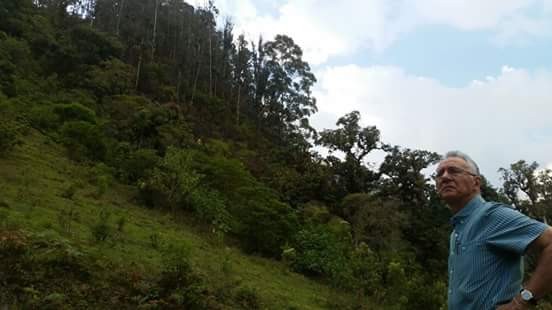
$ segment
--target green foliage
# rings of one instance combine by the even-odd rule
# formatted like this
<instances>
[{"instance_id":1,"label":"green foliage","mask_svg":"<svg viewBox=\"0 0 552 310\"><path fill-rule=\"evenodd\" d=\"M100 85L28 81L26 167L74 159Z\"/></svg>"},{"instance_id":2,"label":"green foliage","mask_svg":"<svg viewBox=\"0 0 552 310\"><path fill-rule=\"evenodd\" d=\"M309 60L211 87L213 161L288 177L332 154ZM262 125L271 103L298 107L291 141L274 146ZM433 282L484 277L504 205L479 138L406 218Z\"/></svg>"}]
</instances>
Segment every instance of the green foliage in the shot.
<instances>
[{"instance_id":1,"label":"green foliage","mask_svg":"<svg viewBox=\"0 0 552 310\"><path fill-rule=\"evenodd\" d=\"M312 275L325 276L331 279L336 283L342 282L343 273L348 261L348 253L350 246L348 243L330 231L324 225L314 225L308 226L299 231L295 237L294 248L296 252L295 259L292 264L293 269L299 272Z\"/></svg>"},{"instance_id":2,"label":"green foliage","mask_svg":"<svg viewBox=\"0 0 552 310\"><path fill-rule=\"evenodd\" d=\"M83 82L85 88L90 90L95 94L97 98L103 98L104 96L121 95L130 93L132 89L133 68L118 59L112 58L103 61L96 66L92 66L87 72L87 76Z\"/></svg>"},{"instance_id":3,"label":"green foliage","mask_svg":"<svg viewBox=\"0 0 552 310\"><path fill-rule=\"evenodd\" d=\"M174 210L179 207L186 207L189 203L188 199L192 192L196 190L200 182L201 175L194 171L192 167L193 153L189 151L173 148L169 148L167 152L158 167L154 168L150 177L147 181L140 185L142 196L146 203L150 205L163 207L167 206Z\"/></svg>"},{"instance_id":4,"label":"green foliage","mask_svg":"<svg viewBox=\"0 0 552 310\"><path fill-rule=\"evenodd\" d=\"M89 177L91 183L95 185L96 187L95 197L98 198L102 196L113 183L113 174L112 170L108 166L103 163L96 164L91 170Z\"/></svg>"},{"instance_id":5,"label":"green foliage","mask_svg":"<svg viewBox=\"0 0 552 310\"><path fill-rule=\"evenodd\" d=\"M65 123L60 129L63 143L67 148L71 158L77 161L81 161L85 159L97 160L101 160L105 157L106 151L106 146L103 133L99 126L83 121L70 121Z\"/></svg>"},{"instance_id":6,"label":"green foliage","mask_svg":"<svg viewBox=\"0 0 552 310\"><path fill-rule=\"evenodd\" d=\"M72 233L73 221L78 221L79 219L79 213L74 209L76 208L72 207L68 210L63 209L59 211L58 218L58 222L63 232L70 234Z\"/></svg>"},{"instance_id":7,"label":"green foliage","mask_svg":"<svg viewBox=\"0 0 552 310\"><path fill-rule=\"evenodd\" d=\"M10 97L26 94L33 88L34 90L33 83L24 83L33 76L36 69L32 54L28 44L26 41L3 35L0 32L0 72L3 72L0 76L0 91Z\"/></svg>"},{"instance_id":8,"label":"green foliage","mask_svg":"<svg viewBox=\"0 0 552 310\"><path fill-rule=\"evenodd\" d=\"M280 202L274 194L266 188L258 186L256 187L240 189L240 204L232 209L233 214L239 221L233 231L237 233L244 245L246 250L250 252L254 252L273 257L279 257L283 246L291 240L298 228L298 220L295 211L285 204Z\"/></svg>"},{"instance_id":9,"label":"green foliage","mask_svg":"<svg viewBox=\"0 0 552 310\"><path fill-rule=\"evenodd\" d=\"M221 237L230 230L232 220L231 215L228 211L225 202L221 196L217 191L201 188L192 192L189 199L192 210L198 214L199 218L213 226L213 232L221 236Z\"/></svg>"},{"instance_id":10,"label":"green foliage","mask_svg":"<svg viewBox=\"0 0 552 310\"><path fill-rule=\"evenodd\" d=\"M342 206L345 217L351 224L351 226L355 243L365 242L369 247L378 251L386 249L399 249L402 235L401 227L406 223L405 215L398 211L398 201L391 199L381 199L369 194L350 194L343 199Z\"/></svg>"},{"instance_id":11,"label":"green foliage","mask_svg":"<svg viewBox=\"0 0 552 310\"><path fill-rule=\"evenodd\" d=\"M53 108L53 112L57 114L61 122L78 121L89 122L87 123L96 124L96 117L95 112L88 108L80 104L76 103L66 104L55 105Z\"/></svg>"},{"instance_id":12,"label":"green foliage","mask_svg":"<svg viewBox=\"0 0 552 310\"><path fill-rule=\"evenodd\" d=\"M56 129L60 126L60 116L55 112L53 107L49 105L38 105L32 107L28 114L29 119L31 124L34 128L45 130L49 130Z\"/></svg>"},{"instance_id":13,"label":"green foliage","mask_svg":"<svg viewBox=\"0 0 552 310\"><path fill-rule=\"evenodd\" d=\"M209 298L207 298L207 292L201 279L193 270L190 259L190 251L189 246L182 244L177 245L171 245L164 250L163 270L158 283L159 287L159 293L160 297L169 298L175 305L173 306L196 309L206 308L209 303Z\"/></svg>"},{"instance_id":14,"label":"green foliage","mask_svg":"<svg viewBox=\"0 0 552 310\"><path fill-rule=\"evenodd\" d=\"M0 157L8 155L14 148L16 146L22 142L18 138L18 132L20 127L16 123L12 121L3 120L2 121L0 117L1 124L0 122Z\"/></svg>"},{"instance_id":15,"label":"green foliage","mask_svg":"<svg viewBox=\"0 0 552 310\"><path fill-rule=\"evenodd\" d=\"M93 237L96 242L103 242L112 236L113 231L113 227L111 225L109 220L111 216L111 213L105 209L103 209L98 213L98 217L96 222L90 228Z\"/></svg>"},{"instance_id":16,"label":"green foliage","mask_svg":"<svg viewBox=\"0 0 552 310\"><path fill-rule=\"evenodd\" d=\"M246 287L242 287L237 290L235 298L239 306L243 309L262 309L261 303L259 299L257 291L253 288Z\"/></svg>"},{"instance_id":17,"label":"green foliage","mask_svg":"<svg viewBox=\"0 0 552 310\"><path fill-rule=\"evenodd\" d=\"M73 199L73 198L75 194L78 189L78 187L76 183L71 183L67 185L66 185L62 192L61 192L60 196L67 199Z\"/></svg>"},{"instance_id":18,"label":"green foliage","mask_svg":"<svg viewBox=\"0 0 552 310\"><path fill-rule=\"evenodd\" d=\"M116 174L119 179L125 182L132 184L139 180L144 180L150 176L155 166L160 162L161 158L158 156L156 151L152 149L134 149L130 144L123 142L110 147L107 161L111 166L116 168Z\"/></svg>"}]
</instances>

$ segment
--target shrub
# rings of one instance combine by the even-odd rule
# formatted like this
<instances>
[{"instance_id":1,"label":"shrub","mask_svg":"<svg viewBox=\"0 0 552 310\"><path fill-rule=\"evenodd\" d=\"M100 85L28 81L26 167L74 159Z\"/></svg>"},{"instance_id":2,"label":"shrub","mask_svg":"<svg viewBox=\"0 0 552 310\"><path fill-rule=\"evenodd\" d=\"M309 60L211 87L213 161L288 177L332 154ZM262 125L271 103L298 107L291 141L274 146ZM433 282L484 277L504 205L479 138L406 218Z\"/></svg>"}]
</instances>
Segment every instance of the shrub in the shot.
<instances>
[{"instance_id":1,"label":"shrub","mask_svg":"<svg viewBox=\"0 0 552 310\"><path fill-rule=\"evenodd\" d=\"M125 224L126 226L126 221L127 221L125 216L120 216L117 221L116 223L117 225L117 230L120 234L121 233L124 231Z\"/></svg>"},{"instance_id":2,"label":"shrub","mask_svg":"<svg viewBox=\"0 0 552 310\"><path fill-rule=\"evenodd\" d=\"M344 285L345 277L349 276L346 267L349 263L348 256L350 249L350 244L343 241L326 227L322 225L308 226L297 233L294 244L295 254L295 259L291 266L297 271L309 275L326 276L340 286Z\"/></svg>"},{"instance_id":3,"label":"shrub","mask_svg":"<svg viewBox=\"0 0 552 310\"><path fill-rule=\"evenodd\" d=\"M72 222L76 220L78 220L79 216L78 212L72 207L67 211L65 210L61 210L58 215L58 223L59 223L62 230L67 233L71 233L72 229Z\"/></svg>"},{"instance_id":4,"label":"shrub","mask_svg":"<svg viewBox=\"0 0 552 310\"><path fill-rule=\"evenodd\" d=\"M187 205L189 196L198 188L201 176L192 168L193 154L194 153L174 148L169 148L159 166L154 169L150 178L140 186L141 194L145 201L158 206L164 206L163 201L173 210Z\"/></svg>"},{"instance_id":5,"label":"shrub","mask_svg":"<svg viewBox=\"0 0 552 310\"><path fill-rule=\"evenodd\" d=\"M272 192L268 189L261 186L251 188L245 188L240 191L241 200L233 215L237 219L234 228L241 240L246 250L250 252L256 252L263 255L274 257L280 257L282 248L286 243L290 241L297 230L298 224L298 220L294 210L287 205L278 201Z\"/></svg>"},{"instance_id":6,"label":"shrub","mask_svg":"<svg viewBox=\"0 0 552 310\"><path fill-rule=\"evenodd\" d=\"M109 158L110 164L118 169L118 176L123 182L133 183L139 180L148 178L153 170L160 160L160 158L155 150L151 149L140 149L134 150L130 144L126 143L118 143L110 152Z\"/></svg>"},{"instance_id":7,"label":"shrub","mask_svg":"<svg viewBox=\"0 0 552 310\"><path fill-rule=\"evenodd\" d=\"M76 103L70 104L58 104L53 107L53 112L59 116L59 118L62 122L73 121L81 121L88 122L94 124L96 123L96 117L95 112L88 108L80 104Z\"/></svg>"},{"instance_id":8,"label":"shrub","mask_svg":"<svg viewBox=\"0 0 552 310\"><path fill-rule=\"evenodd\" d=\"M220 194L214 190L210 190L203 188L197 190L192 192L189 199L191 207L198 215L200 219L207 222L213 226L213 230L216 234L221 236L221 237L229 231L231 223L231 216L227 209L224 201Z\"/></svg>"},{"instance_id":9,"label":"shrub","mask_svg":"<svg viewBox=\"0 0 552 310\"><path fill-rule=\"evenodd\" d=\"M190 247L184 244L180 244L167 246L163 251L163 267L158 284L159 290L159 297L170 299L177 306L194 309L201 309L208 308L207 303L209 302L207 289L205 289L202 280L193 270L190 259Z\"/></svg>"},{"instance_id":10,"label":"shrub","mask_svg":"<svg viewBox=\"0 0 552 310\"><path fill-rule=\"evenodd\" d=\"M235 299L238 305L243 309L261 309L261 302L256 289L248 287L240 287L237 291L235 295Z\"/></svg>"},{"instance_id":11,"label":"shrub","mask_svg":"<svg viewBox=\"0 0 552 310\"><path fill-rule=\"evenodd\" d=\"M92 183L96 186L96 191L94 195L96 198L100 198L107 190L111 186L113 182L112 173L110 168L103 163L99 163L92 168L90 172L89 178Z\"/></svg>"},{"instance_id":12,"label":"shrub","mask_svg":"<svg viewBox=\"0 0 552 310\"><path fill-rule=\"evenodd\" d=\"M106 153L106 146L103 134L98 126L82 121L71 121L66 123L61 127L61 132L64 145L68 148L70 157L75 160L79 161L88 158L94 160L102 160Z\"/></svg>"},{"instance_id":13,"label":"shrub","mask_svg":"<svg viewBox=\"0 0 552 310\"><path fill-rule=\"evenodd\" d=\"M5 120L0 119L0 156L4 156L8 154L17 145L21 143L18 138L17 134L19 127L13 122Z\"/></svg>"},{"instance_id":14,"label":"shrub","mask_svg":"<svg viewBox=\"0 0 552 310\"><path fill-rule=\"evenodd\" d=\"M74 196L78 188L76 184L74 183L72 183L70 184L64 188L60 195L62 197L68 199L73 199Z\"/></svg>"},{"instance_id":15,"label":"shrub","mask_svg":"<svg viewBox=\"0 0 552 310\"><path fill-rule=\"evenodd\" d=\"M107 240L111 236L112 232L112 228L109 223L109 219L111 215L107 210L104 209L99 212L97 222L91 226L92 235L97 242L102 242Z\"/></svg>"},{"instance_id":16,"label":"shrub","mask_svg":"<svg viewBox=\"0 0 552 310\"><path fill-rule=\"evenodd\" d=\"M53 107L48 105L42 105L38 106L33 106L29 112L28 115L31 124L34 128L46 130L55 129L59 127L60 121L60 116L54 112Z\"/></svg>"}]
</instances>

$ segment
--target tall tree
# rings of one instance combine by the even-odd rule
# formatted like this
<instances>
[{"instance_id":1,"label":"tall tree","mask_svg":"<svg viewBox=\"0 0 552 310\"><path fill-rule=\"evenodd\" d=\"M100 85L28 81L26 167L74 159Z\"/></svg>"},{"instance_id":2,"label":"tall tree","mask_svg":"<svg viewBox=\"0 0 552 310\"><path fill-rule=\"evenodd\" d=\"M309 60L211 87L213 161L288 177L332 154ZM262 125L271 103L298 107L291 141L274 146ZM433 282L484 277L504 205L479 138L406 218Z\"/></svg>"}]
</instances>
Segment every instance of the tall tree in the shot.
<instances>
[{"instance_id":1,"label":"tall tree","mask_svg":"<svg viewBox=\"0 0 552 310\"><path fill-rule=\"evenodd\" d=\"M399 197L403 205L414 206L420 207L426 205L428 197L427 193L429 180L421 171L441 158L437 153L421 150L402 149L397 146L385 148L388 153L380 167L379 171L385 177L382 181L382 188L388 192L391 196Z\"/></svg>"},{"instance_id":2,"label":"tall tree","mask_svg":"<svg viewBox=\"0 0 552 310\"><path fill-rule=\"evenodd\" d=\"M383 145L380 140L380 131L374 126L360 127L360 113L356 110L338 119L336 124L339 128L331 130L327 129L321 132L316 144L329 148L330 153L337 151L343 152L345 158L343 161L333 156L329 156L328 160L339 177L339 182L345 185L346 192L350 193L363 192L367 191L373 182L379 178L377 174L367 169L364 163L364 158L371 152L378 149L381 149Z\"/></svg>"},{"instance_id":3,"label":"tall tree","mask_svg":"<svg viewBox=\"0 0 552 310\"><path fill-rule=\"evenodd\" d=\"M538 181L536 175L536 171L539 165L535 162L528 164L525 160L521 160L510 165L510 169L502 168L502 167L498 170L502 175L504 191L510 202L522 211L533 216L540 215L536 207L536 206L539 195L538 190ZM528 199L528 201L520 199L520 192L524 194Z\"/></svg>"}]
</instances>

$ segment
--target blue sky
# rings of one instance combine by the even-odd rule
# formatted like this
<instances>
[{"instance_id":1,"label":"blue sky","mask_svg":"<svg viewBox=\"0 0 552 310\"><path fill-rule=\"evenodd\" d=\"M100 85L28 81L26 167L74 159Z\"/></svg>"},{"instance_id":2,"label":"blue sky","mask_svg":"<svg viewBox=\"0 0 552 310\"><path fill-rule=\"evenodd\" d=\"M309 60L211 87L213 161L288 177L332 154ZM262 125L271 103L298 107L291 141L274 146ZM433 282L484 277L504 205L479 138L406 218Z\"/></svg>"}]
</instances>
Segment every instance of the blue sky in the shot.
<instances>
[{"instance_id":1,"label":"blue sky","mask_svg":"<svg viewBox=\"0 0 552 310\"><path fill-rule=\"evenodd\" d=\"M518 160L536 161L543 167L552 168L552 0L322 0L218 0L214 3L220 10L222 19L230 16L235 24L235 32L244 34L255 42L260 34L267 40L280 33L290 35L304 50L304 57L310 64L318 79L314 89L319 111L310 121L317 129L332 128L339 117L353 110L361 111L363 125L377 125L385 142L411 148L431 150L442 154L451 149L466 151L478 162L483 173L496 185L500 184L497 168L506 167ZM205 0L193 0L191 4L204 5ZM381 159L376 155L371 160L376 162Z\"/></svg>"},{"instance_id":2,"label":"blue sky","mask_svg":"<svg viewBox=\"0 0 552 310\"><path fill-rule=\"evenodd\" d=\"M493 42L493 34L488 31L480 31L474 32L462 31L446 26L433 26L422 27L404 36L384 51L362 50L352 55L344 57L336 57L328 62L332 64L348 64L352 62L363 66L380 65L392 65L402 67L408 72L415 75L435 77L448 86L460 87L470 83L474 79L495 75L501 71L502 66L507 65L517 68L524 68L529 70L550 69L552 65L552 40L548 38L540 38L529 41L506 45Z\"/></svg>"}]
</instances>

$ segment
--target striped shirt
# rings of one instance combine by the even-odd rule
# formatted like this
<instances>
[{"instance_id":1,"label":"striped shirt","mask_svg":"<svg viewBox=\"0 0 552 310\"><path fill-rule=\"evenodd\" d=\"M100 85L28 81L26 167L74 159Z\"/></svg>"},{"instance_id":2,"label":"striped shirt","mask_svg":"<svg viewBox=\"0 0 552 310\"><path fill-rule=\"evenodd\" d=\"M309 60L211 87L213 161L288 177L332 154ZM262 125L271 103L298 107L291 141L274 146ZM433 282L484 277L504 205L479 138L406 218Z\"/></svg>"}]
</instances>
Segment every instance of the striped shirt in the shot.
<instances>
[{"instance_id":1,"label":"striped shirt","mask_svg":"<svg viewBox=\"0 0 552 310\"><path fill-rule=\"evenodd\" d=\"M451 222L454 228L450 236L448 270L449 274L448 305L449 310L473 310L495 309L496 305L509 301L521 290L523 277L523 256L527 246L547 229L547 225L532 219L506 205L485 201L478 195L452 217Z\"/></svg>"}]
</instances>

